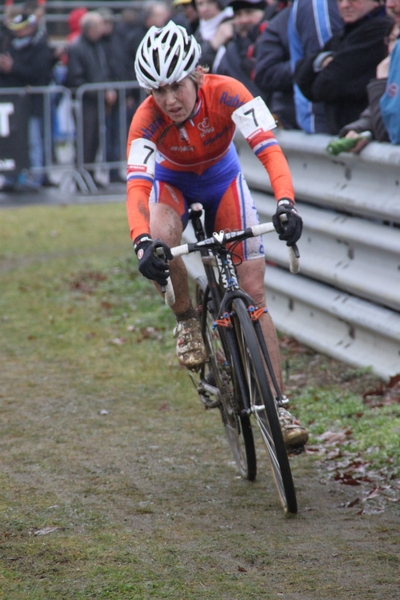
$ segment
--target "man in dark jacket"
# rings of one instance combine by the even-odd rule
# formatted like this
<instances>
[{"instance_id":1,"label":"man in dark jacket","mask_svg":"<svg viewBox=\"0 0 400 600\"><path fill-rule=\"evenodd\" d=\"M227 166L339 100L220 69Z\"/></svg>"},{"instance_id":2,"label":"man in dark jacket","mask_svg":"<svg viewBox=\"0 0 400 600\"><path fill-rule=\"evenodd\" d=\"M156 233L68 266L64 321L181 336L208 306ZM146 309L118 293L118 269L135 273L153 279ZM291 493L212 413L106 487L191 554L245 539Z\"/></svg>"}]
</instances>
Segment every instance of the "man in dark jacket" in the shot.
<instances>
[{"instance_id":1,"label":"man in dark jacket","mask_svg":"<svg viewBox=\"0 0 400 600\"><path fill-rule=\"evenodd\" d=\"M53 53L46 40L44 32L39 30L35 15L20 10L7 23L7 27L2 33L0 40L0 88L35 86L46 86L51 82L53 59ZM44 165L43 117L44 113L44 99L42 94L32 94L30 98L29 135L29 157L30 167L38 170L32 172L29 178L20 182L20 187L28 187L32 189L38 189L42 185L44 174L40 170Z\"/></svg>"},{"instance_id":2,"label":"man in dark jacket","mask_svg":"<svg viewBox=\"0 0 400 600\"><path fill-rule=\"evenodd\" d=\"M90 11L83 16L81 22L82 34L68 47L68 57L66 81L66 86L75 89L84 84L111 82L111 74L106 54L101 40L104 32L104 22L102 16L97 11ZM94 164L99 144L99 129L98 96L97 91L84 93L82 101L83 136L83 163L88 164ZM117 99L116 92L111 86L104 92L106 106L112 107ZM89 173L94 174L94 166L88 168Z\"/></svg>"},{"instance_id":3,"label":"man in dark jacket","mask_svg":"<svg viewBox=\"0 0 400 600\"><path fill-rule=\"evenodd\" d=\"M369 82L375 75L376 66L388 55L384 39L392 25L392 19L386 15L385 6L378 0L341 0L338 5L344 24L343 29L332 37L324 46L321 51L308 56L297 62L295 69L295 81L306 98L314 102L324 102L328 129L328 133L336 135L344 125L354 120L367 107L368 101L366 89Z\"/></svg>"},{"instance_id":4,"label":"man in dark jacket","mask_svg":"<svg viewBox=\"0 0 400 600\"><path fill-rule=\"evenodd\" d=\"M123 37L116 29L114 14L112 10L108 8L101 8L97 10L103 18L104 22L104 31L101 40L108 63L110 80L115 81L125 82L129 80L129 71L127 67L125 41ZM131 90L127 90L126 103L127 101L126 114L127 128L125 132L120 132L120 98L112 105L107 106L106 115L106 162L118 162L125 159L126 145L126 139L129 125L133 115L135 103L135 99ZM109 175L109 183L126 182L126 178L121 175L118 167L110 168Z\"/></svg>"}]
</instances>

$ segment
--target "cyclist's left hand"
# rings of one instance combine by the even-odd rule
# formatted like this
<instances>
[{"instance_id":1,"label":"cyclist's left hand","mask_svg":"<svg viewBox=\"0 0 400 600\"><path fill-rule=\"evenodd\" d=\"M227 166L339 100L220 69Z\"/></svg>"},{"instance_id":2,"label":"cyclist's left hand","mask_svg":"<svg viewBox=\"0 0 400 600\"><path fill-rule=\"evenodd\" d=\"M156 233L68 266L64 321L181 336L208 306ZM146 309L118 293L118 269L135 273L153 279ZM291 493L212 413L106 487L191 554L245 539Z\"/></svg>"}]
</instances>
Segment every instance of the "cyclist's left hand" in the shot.
<instances>
[{"instance_id":1,"label":"cyclist's left hand","mask_svg":"<svg viewBox=\"0 0 400 600\"><path fill-rule=\"evenodd\" d=\"M292 200L285 198L278 200L276 212L271 219L276 230L279 235L279 239L286 241L287 246L293 246L300 238L302 233L303 223L302 219L298 213Z\"/></svg>"}]
</instances>

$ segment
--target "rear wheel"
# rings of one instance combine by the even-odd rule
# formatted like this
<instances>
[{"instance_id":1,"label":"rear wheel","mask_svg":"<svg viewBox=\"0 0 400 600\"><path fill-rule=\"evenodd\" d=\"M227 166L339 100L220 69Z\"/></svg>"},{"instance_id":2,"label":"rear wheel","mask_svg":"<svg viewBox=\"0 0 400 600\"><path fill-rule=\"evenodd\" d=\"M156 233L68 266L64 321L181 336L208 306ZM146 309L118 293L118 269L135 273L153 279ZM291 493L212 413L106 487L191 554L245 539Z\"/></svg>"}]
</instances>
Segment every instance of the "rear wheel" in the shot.
<instances>
[{"instance_id":1,"label":"rear wheel","mask_svg":"<svg viewBox=\"0 0 400 600\"><path fill-rule=\"evenodd\" d=\"M278 416L276 403L270 389L262 355L254 328L248 314L247 308L242 300L235 300L233 319L236 336L239 347L249 394L250 408L260 431L267 450L273 476L282 506L286 513L297 514L297 501L287 451L283 439Z\"/></svg>"},{"instance_id":2,"label":"rear wheel","mask_svg":"<svg viewBox=\"0 0 400 600\"><path fill-rule=\"evenodd\" d=\"M225 430L235 461L243 478L253 480L256 476L256 458L253 435L249 415L243 413L242 397L237 379L235 375L236 371L232 356L229 350L229 342L224 335L224 331L220 332L218 327L214 327L214 312L206 277L200 277L198 281L196 292L196 303L201 313L202 332L207 354L207 361L201 371L201 379L205 384L205 391L214 389Z\"/></svg>"}]
</instances>

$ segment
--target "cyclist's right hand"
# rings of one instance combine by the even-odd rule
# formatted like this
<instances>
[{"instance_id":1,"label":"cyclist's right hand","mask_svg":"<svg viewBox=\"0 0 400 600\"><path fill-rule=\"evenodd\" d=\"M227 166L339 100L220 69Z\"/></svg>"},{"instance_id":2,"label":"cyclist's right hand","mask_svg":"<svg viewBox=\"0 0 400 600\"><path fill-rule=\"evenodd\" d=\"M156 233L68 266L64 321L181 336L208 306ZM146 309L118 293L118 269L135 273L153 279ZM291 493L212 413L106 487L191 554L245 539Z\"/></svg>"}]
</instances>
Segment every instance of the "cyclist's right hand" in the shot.
<instances>
[{"instance_id":1,"label":"cyclist's right hand","mask_svg":"<svg viewBox=\"0 0 400 600\"><path fill-rule=\"evenodd\" d=\"M134 248L138 258L138 268L142 275L151 280L155 281L161 286L166 286L169 275L169 267L167 261L173 258L172 254L168 245L163 242L159 238L153 241L150 236L146 234L135 239ZM155 250L162 247L163 251L164 257L157 255Z\"/></svg>"}]
</instances>

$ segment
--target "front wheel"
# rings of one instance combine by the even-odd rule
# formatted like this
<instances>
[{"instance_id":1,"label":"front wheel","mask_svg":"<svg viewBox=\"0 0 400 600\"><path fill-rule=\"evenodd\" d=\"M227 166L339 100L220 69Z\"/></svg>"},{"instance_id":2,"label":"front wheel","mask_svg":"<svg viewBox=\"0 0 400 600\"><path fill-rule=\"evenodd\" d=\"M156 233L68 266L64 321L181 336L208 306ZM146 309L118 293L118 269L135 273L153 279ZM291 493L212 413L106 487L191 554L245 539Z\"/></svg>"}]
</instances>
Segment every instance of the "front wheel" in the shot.
<instances>
[{"instance_id":1,"label":"front wheel","mask_svg":"<svg viewBox=\"0 0 400 600\"><path fill-rule=\"evenodd\" d=\"M214 389L218 400L217 404L220 411L226 435L236 463L242 477L249 480L254 480L256 476L256 456L253 435L249 415L243 413L242 398L235 375L235 367L229 349L229 345L223 334L214 324L215 313L206 278L200 276L196 289L196 304L201 315L202 332L207 354L207 361L202 369L200 376L205 385L205 389Z\"/></svg>"},{"instance_id":2,"label":"front wheel","mask_svg":"<svg viewBox=\"0 0 400 600\"><path fill-rule=\"evenodd\" d=\"M235 300L233 319L237 342L239 346L246 381L249 394L250 412L254 417L262 436L270 462L272 472L282 506L286 513L297 514L297 500L288 457L281 430L278 416L276 403L271 392L262 355L253 324L250 319L246 306L242 300Z\"/></svg>"}]
</instances>

